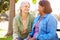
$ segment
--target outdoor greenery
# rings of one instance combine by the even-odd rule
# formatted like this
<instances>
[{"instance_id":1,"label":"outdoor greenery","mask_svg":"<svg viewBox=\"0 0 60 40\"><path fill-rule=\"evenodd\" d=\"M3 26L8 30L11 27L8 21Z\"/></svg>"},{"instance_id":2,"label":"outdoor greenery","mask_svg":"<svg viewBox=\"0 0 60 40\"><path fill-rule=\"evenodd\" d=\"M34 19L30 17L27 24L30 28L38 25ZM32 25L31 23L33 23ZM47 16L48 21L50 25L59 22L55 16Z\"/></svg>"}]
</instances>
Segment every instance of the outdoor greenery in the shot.
<instances>
[{"instance_id":1,"label":"outdoor greenery","mask_svg":"<svg viewBox=\"0 0 60 40\"><path fill-rule=\"evenodd\" d=\"M0 13L3 13L9 9L10 0L0 0ZM17 2L18 0L15 1Z\"/></svg>"},{"instance_id":2,"label":"outdoor greenery","mask_svg":"<svg viewBox=\"0 0 60 40\"><path fill-rule=\"evenodd\" d=\"M32 0L32 3L35 4L36 4L37 0Z\"/></svg>"},{"instance_id":3,"label":"outdoor greenery","mask_svg":"<svg viewBox=\"0 0 60 40\"><path fill-rule=\"evenodd\" d=\"M5 11L9 10L9 9L10 5L9 7L10 3L10 0L0 0L0 14L5 12ZM11 35L9 36L3 36L3 34L0 34L0 40L12 40L12 36ZM3 33L1 32L6 31L1 29L0 28L0 33ZM18 0L15 1L17 2ZM2 37L1 38L1 36L2 36Z\"/></svg>"},{"instance_id":4,"label":"outdoor greenery","mask_svg":"<svg viewBox=\"0 0 60 40\"><path fill-rule=\"evenodd\" d=\"M1 38L0 39L1 40L12 40L12 36L7 36L9 37Z\"/></svg>"}]
</instances>

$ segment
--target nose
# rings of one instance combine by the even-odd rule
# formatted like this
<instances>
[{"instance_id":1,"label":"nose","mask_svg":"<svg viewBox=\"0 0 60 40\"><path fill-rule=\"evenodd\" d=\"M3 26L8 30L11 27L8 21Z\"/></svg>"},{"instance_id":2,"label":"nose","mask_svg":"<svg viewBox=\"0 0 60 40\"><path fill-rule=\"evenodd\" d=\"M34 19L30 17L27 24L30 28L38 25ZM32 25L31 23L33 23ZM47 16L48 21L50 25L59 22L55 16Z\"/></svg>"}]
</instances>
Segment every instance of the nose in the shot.
<instances>
[{"instance_id":1,"label":"nose","mask_svg":"<svg viewBox=\"0 0 60 40\"><path fill-rule=\"evenodd\" d=\"M25 8L28 10L29 10L29 7Z\"/></svg>"}]
</instances>

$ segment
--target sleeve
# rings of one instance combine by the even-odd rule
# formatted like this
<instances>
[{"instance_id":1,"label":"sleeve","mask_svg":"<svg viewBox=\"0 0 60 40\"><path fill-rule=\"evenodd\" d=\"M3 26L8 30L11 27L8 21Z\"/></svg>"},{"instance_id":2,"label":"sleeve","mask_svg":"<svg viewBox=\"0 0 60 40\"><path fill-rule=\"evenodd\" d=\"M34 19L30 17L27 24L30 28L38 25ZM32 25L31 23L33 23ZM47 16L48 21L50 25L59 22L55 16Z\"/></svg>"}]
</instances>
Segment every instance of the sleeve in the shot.
<instances>
[{"instance_id":1,"label":"sleeve","mask_svg":"<svg viewBox=\"0 0 60 40\"><path fill-rule=\"evenodd\" d=\"M34 23L36 22L37 17L35 18L34 16L33 18L32 27L32 31L28 34L32 37L34 34ZM37 37L37 36L36 35L36 37Z\"/></svg>"},{"instance_id":2,"label":"sleeve","mask_svg":"<svg viewBox=\"0 0 60 40\"><path fill-rule=\"evenodd\" d=\"M50 17L46 26L47 26L47 33L42 34L37 37L41 40L51 40L56 34L57 22L55 18L54 17Z\"/></svg>"},{"instance_id":3,"label":"sleeve","mask_svg":"<svg viewBox=\"0 0 60 40\"><path fill-rule=\"evenodd\" d=\"M39 34L34 34L34 36L33 37L37 39Z\"/></svg>"},{"instance_id":4,"label":"sleeve","mask_svg":"<svg viewBox=\"0 0 60 40\"><path fill-rule=\"evenodd\" d=\"M33 37L34 31L34 29L31 30L33 31L29 32L29 34L32 38Z\"/></svg>"},{"instance_id":5,"label":"sleeve","mask_svg":"<svg viewBox=\"0 0 60 40\"><path fill-rule=\"evenodd\" d=\"M32 38L34 30L33 29L34 20L34 16L30 17L32 18L31 21L31 32L29 32L29 34Z\"/></svg>"},{"instance_id":6,"label":"sleeve","mask_svg":"<svg viewBox=\"0 0 60 40\"><path fill-rule=\"evenodd\" d=\"M33 27L34 19L36 17L32 16L32 17L31 21L32 19L31 25L31 29Z\"/></svg>"},{"instance_id":7,"label":"sleeve","mask_svg":"<svg viewBox=\"0 0 60 40\"><path fill-rule=\"evenodd\" d=\"M17 38L18 38L18 28L16 19L14 19L13 22L13 40Z\"/></svg>"}]
</instances>

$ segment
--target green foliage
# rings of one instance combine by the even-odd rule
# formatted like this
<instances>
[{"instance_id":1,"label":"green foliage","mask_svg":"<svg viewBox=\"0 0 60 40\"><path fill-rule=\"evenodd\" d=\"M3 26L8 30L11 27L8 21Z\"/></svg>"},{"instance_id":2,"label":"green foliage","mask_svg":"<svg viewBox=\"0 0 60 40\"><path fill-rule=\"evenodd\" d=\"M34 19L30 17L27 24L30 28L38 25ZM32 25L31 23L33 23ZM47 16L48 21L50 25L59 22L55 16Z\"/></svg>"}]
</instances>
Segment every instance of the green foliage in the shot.
<instances>
[{"instance_id":1,"label":"green foliage","mask_svg":"<svg viewBox=\"0 0 60 40\"><path fill-rule=\"evenodd\" d=\"M1 0L0 5L0 13L2 13L9 9L9 0Z\"/></svg>"},{"instance_id":2,"label":"green foliage","mask_svg":"<svg viewBox=\"0 0 60 40\"><path fill-rule=\"evenodd\" d=\"M18 2L18 0L15 1Z\"/></svg>"},{"instance_id":3,"label":"green foliage","mask_svg":"<svg viewBox=\"0 0 60 40\"><path fill-rule=\"evenodd\" d=\"M35 4L36 4L36 1L38 0L32 0L32 3Z\"/></svg>"},{"instance_id":4,"label":"green foliage","mask_svg":"<svg viewBox=\"0 0 60 40\"><path fill-rule=\"evenodd\" d=\"M0 40L12 40L14 38L11 36L9 36L5 38L0 38Z\"/></svg>"},{"instance_id":5,"label":"green foliage","mask_svg":"<svg viewBox=\"0 0 60 40\"><path fill-rule=\"evenodd\" d=\"M2 13L8 10L9 8L10 0L1 0L0 3L0 13ZM18 0L15 1L17 2Z\"/></svg>"}]
</instances>

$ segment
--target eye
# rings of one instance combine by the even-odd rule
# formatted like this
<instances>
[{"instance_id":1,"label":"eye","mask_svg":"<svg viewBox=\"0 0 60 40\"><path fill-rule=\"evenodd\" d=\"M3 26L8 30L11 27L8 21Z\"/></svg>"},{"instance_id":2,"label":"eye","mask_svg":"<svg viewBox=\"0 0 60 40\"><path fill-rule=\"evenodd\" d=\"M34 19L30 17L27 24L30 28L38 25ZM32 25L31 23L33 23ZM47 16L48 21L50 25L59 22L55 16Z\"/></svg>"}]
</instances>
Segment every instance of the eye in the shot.
<instances>
[{"instance_id":1,"label":"eye","mask_svg":"<svg viewBox=\"0 0 60 40\"><path fill-rule=\"evenodd\" d=\"M27 7L26 5L25 7Z\"/></svg>"},{"instance_id":2,"label":"eye","mask_svg":"<svg viewBox=\"0 0 60 40\"><path fill-rule=\"evenodd\" d=\"M30 8L30 6L28 5L24 6L27 8Z\"/></svg>"}]
</instances>

